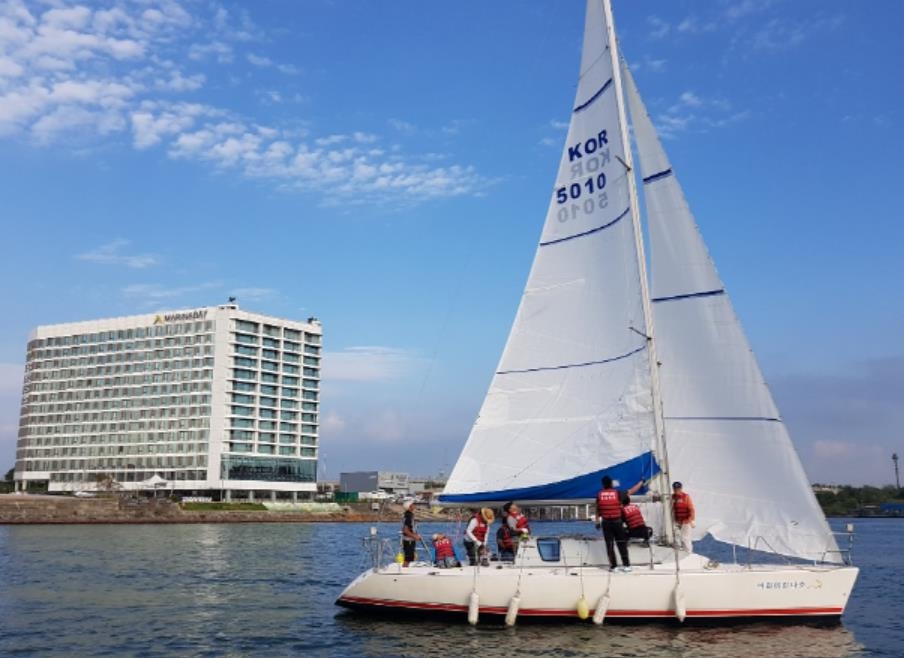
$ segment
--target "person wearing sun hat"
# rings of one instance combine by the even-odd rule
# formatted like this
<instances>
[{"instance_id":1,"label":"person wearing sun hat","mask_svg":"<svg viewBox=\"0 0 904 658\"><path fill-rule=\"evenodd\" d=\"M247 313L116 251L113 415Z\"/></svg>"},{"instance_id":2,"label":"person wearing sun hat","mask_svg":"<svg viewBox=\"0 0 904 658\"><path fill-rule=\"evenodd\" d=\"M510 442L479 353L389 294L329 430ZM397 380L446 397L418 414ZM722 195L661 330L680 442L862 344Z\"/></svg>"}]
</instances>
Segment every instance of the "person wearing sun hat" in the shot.
<instances>
[{"instance_id":1,"label":"person wearing sun hat","mask_svg":"<svg viewBox=\"0 0 904 658\"><path fill-rule=\"evenodd\" d=\"M466 528L463 543L469 559L469 564L473 566L478 565L478 558L482 562L488 564L487 556L486 541L489 532L489 528L495 519L495 515L492 509L485 507L479 510L475 510Z\"/></svg>"},{"instance_id":2,"label":"person wearing sun hat","mask_svg":"<svg viewBox=\"0 0 904 658\"><path fill-rule=\"evenodd\" d=\"M678 527L678 534L679 546L688 552L692 552L692 530L695 526L695 508L690 496L683 490L683 486L681 482L677 481L673 483L672 503L673 517L675 523Z\"/></svg>"}]
</instances>

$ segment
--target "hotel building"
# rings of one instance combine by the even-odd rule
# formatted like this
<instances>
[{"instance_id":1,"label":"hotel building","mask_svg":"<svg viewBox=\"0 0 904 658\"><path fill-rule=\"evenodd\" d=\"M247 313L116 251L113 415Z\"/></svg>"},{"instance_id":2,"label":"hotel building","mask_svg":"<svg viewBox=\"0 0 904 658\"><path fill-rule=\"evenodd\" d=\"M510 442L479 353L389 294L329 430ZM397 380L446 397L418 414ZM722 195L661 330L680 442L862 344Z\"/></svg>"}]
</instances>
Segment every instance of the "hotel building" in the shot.
<instances>
[{"instance_id":1,"label":"hotel building","mask_svg":"<svg viewBox=\"0 0 904 658\"><path fill-rule=\"evenodd\" d=\"M320 373L322 330L319 321L296 322L242 311L234 303L221 306L37 327L28 343L14 478L17 490L26 490L30 483L46 484L49 492L91 491L110 488L129 490L159 488L185 495L209 496L215 499L311 499L316 492Z\"/></svg>"}]
</instances>

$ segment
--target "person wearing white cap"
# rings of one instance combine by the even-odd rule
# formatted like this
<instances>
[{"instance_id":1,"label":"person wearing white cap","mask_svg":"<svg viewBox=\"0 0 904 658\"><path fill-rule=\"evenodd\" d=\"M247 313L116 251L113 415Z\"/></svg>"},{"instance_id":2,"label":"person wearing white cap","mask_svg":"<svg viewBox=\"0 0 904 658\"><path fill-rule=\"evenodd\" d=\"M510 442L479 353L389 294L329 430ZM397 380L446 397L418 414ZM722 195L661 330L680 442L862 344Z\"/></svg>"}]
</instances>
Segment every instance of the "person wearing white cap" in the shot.
<instances>
[{"instance_id":1,"label":"person wearing white cap","mask_svg":"<svg viewBox=\"0 0 904 658\"><path fill-rule=\"evenodd\" d=\"M408 500L402 505L405 510L403 518L402 529L402 545L404 556L403 566L406 567L415 560L416 554L416 542L421 540L421 536L416 531L414 521L414 500Z\"/></svg>"}]
</instances>

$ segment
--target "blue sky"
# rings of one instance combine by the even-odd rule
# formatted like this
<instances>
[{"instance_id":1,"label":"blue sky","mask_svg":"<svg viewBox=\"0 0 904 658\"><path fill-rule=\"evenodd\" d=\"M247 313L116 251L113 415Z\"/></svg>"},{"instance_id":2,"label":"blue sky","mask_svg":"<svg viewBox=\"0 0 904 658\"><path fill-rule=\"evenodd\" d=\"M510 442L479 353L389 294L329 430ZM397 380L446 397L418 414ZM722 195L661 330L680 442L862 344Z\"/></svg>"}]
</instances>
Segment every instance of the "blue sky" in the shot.
<instances>
[{"instance_id":1,"label":"blue sky","mask_svg":"<svg viewBox=\"0 0 904 658\"><path fill-rule=\"evenodd\" d=\"M321 469L333 479L340 471L377 468L427 474L450 470L474 420L513 318L546 210L575 89L583 16L581 2L385 2L308 0L243 3L153 0L96 3L0 1L0 208L4 321L0 327L0 469L13 466L25 341L35 325L215 304L234 294L245 309L293 318L321 317L325 334ZM623 48L811 479L818 481L882 484L892 482L891 452L904 452L902 262L904 240L899 203L903 3L887 0L868 3L774 0L637 3L616 0L614 10Z\"/></svg>"}]
</instances>

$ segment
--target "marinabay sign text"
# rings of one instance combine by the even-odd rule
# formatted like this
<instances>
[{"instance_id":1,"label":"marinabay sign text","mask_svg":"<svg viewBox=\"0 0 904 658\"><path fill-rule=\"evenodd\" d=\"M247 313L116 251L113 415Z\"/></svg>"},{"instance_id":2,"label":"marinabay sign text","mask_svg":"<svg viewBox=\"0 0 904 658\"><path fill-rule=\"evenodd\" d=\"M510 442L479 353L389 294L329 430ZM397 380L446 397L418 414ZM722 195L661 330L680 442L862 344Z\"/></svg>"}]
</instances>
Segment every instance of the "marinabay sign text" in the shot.
<instances>
[{"instance_id":1,"label":"marinabay sign text","mask_svg":"<svg viewBox=\"0 0 904 658\"><path fill-rule=\"evenodd\" d=\"M161 314L156 315L153 324L158 325L173 322L195 321L207 319L208 309L196 309L198 310Z\"/></svg>"}]
</instances>

